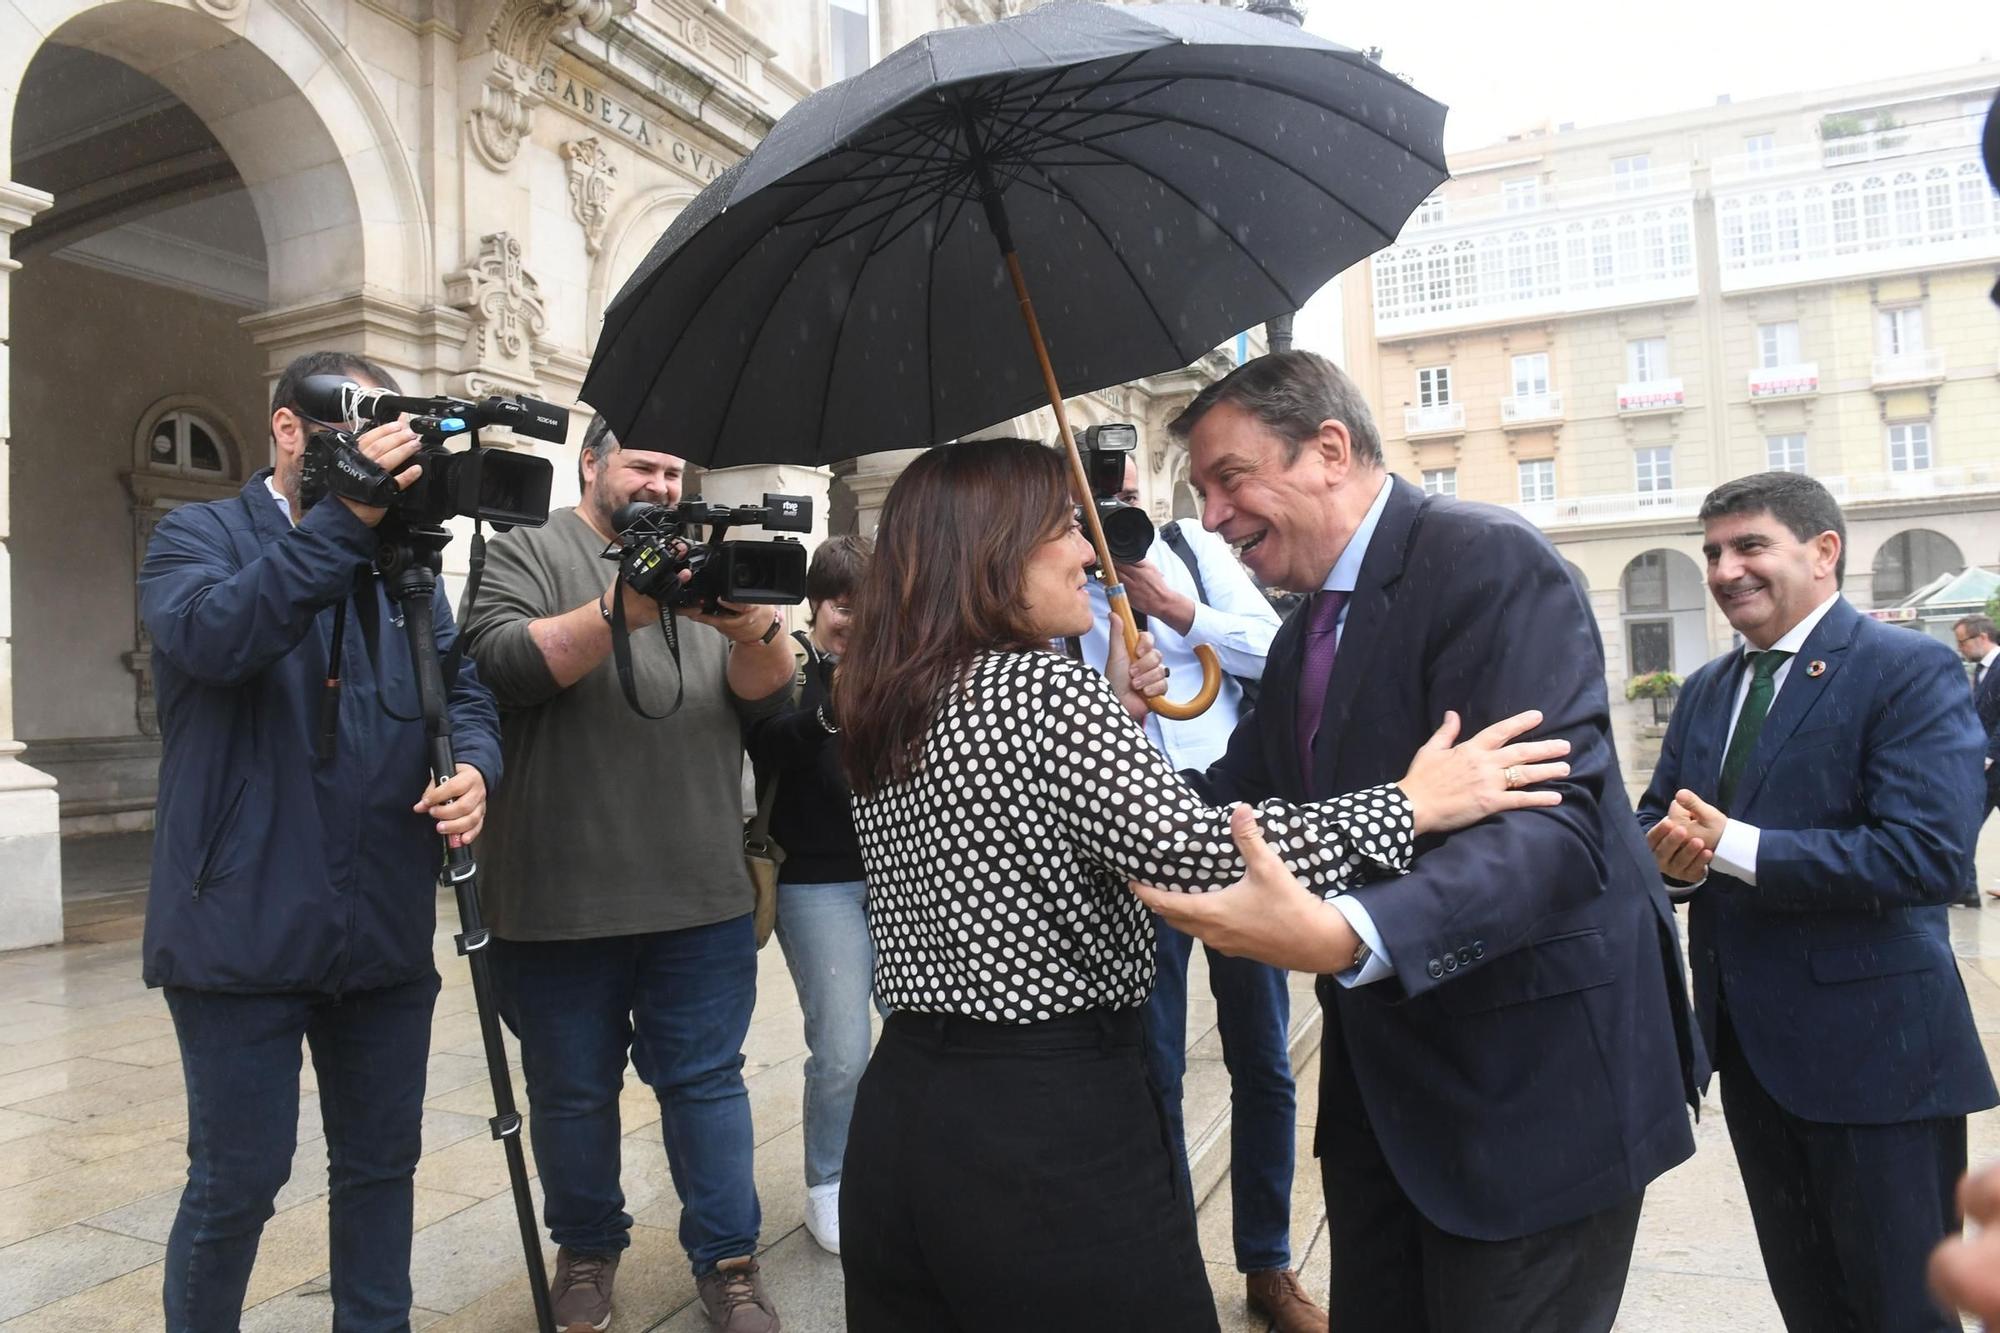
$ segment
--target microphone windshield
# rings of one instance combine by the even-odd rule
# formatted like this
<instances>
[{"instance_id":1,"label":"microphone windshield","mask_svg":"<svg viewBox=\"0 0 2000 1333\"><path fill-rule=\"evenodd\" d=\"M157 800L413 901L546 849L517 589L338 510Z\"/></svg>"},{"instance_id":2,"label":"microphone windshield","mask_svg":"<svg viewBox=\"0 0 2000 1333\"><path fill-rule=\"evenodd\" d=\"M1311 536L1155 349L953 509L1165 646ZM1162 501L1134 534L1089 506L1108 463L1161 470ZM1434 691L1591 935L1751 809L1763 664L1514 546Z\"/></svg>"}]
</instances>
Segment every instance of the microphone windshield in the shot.
<instances>
[{"instance_id":1,"label":"microphone windshield","mask_svg":"<svg viewBox=\"0 0 2000 1333\"><path fill-rule=\"evenodd\" d=\"M353 396L360 392L360 386L353 381L339 375L313 375L300 380L296 389L296 400L301 414L321 423L345 426L352 420Z\"/></svg>"}]
</instances>

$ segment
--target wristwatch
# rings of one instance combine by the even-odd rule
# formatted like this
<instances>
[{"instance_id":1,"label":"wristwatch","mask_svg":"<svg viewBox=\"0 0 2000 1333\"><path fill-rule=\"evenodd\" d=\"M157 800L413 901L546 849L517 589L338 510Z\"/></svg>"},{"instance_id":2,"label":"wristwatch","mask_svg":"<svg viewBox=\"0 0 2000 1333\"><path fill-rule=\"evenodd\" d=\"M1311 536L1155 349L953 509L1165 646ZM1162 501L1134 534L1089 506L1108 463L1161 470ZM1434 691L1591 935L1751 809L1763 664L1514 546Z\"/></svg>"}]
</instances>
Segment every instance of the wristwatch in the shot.
<instances>
[{"instance_id":1,"label":"wristwatch","mask_svg":"<svg viewBox=\"0 0 2000 1333\"><path fill-rule=\"evenodd\" d=\"M774 616L767 630L757 641L761 645L769 645L781 631L783 623L782 616Z\"/></svg>"},{"instance_id":2,"label":"wristwatch","mask_svg":"<svg viewBox=\"0 0 2000 1333\"><path fill-rule=\"evenodd\" d=\"M1358 943L1356 951L1350 964L1349 970L1357 972L1365 966L1372 956L1372 950L1365 940Z\"/></svg>"}]
</instances>

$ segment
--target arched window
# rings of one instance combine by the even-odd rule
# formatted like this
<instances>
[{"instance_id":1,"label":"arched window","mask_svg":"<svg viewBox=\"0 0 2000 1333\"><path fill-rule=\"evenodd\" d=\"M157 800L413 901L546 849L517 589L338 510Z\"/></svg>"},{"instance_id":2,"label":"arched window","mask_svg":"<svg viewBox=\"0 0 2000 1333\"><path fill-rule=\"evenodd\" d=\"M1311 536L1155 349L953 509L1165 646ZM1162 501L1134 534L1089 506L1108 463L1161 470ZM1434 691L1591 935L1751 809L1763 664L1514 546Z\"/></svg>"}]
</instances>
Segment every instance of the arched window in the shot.
<instances>
[{"instance_id":1,"label":"arched window","mask_svg":"<svg viewBox=\"0 0 2000 1333\"><path fill-rule=\"evenodd\" d=\"M1873 600L1877 608L1897 604L1942 574L1957 572L1965 567L1962 555L1956 544L1942 534L1926 529L1912 529L1898 533L1889 539L1878 552L1873 562Z\"/></svg>"},{"instance_id":2,"label":"arched window","mask_svg":"<svg viewBox=\"0 0 2000 1333\"><path fill-rule=\"evenodd\" d=\"M233 475L230 453L224 434L207 419L191 410L177 409L160 414L148 430L145 466L151 471L186 477L225 480Z\"/></svg>"}]
</instances>

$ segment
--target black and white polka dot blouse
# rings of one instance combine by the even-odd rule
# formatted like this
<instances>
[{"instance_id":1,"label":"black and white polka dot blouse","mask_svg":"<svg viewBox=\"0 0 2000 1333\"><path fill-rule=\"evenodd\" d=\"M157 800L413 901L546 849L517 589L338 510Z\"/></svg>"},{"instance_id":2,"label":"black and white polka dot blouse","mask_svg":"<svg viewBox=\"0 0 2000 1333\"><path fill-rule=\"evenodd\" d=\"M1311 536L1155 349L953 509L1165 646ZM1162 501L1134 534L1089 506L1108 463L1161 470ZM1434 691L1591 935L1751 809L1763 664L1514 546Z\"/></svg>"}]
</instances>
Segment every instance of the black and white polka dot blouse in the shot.
<instances>
[{"instance_id":1,"label":"black and white polka dot blouse","mask_svg":"<svg viewBox=\"0 0 2000 1333\"><path fill-rule=\"evenodd\" d=\"M914 776L853 803L865 869L878 994L891 1008L1025 1024L1084 1009L1137 1007L1151 994L1155 968L1151 917L1127 887L1129 878L1191 893L1222 888L1244 874L1225 810L1207 806L1174 772L1097 672L1052 652L994 652L981 655L935 717ZM1412 809L1398 787L1386 786L1303 807L1272 800L1257 807L1266 838L1295 875L1330 897L1366 868L1394 874L1406 870L1413 846Z\"/></svg>"}]
</instances>

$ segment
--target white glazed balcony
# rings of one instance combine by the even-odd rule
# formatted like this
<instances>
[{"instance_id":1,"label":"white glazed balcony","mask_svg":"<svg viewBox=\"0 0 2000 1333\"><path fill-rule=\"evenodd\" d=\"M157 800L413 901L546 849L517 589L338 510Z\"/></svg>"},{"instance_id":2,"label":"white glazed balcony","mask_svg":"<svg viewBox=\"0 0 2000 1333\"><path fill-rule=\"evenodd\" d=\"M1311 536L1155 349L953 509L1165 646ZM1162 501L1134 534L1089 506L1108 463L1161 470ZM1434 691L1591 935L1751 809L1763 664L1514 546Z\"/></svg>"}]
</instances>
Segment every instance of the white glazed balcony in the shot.
<instances>
[{"instance_id":1,"label":"white glazed balcony","mask_svg":"<svg viewBox=\"0 0 2000 1333\"><path fill-rule=\"evenodd\" d=\"M1465 430L1465 411L1463 403L1448 403L1437 405L1405 408L1404 417L1406 437L1460 433Z\"/></svg>"},{"instance_id":2,"label":"white glazed balcony","mask_svg":"<svg viewBox=\"0 0 2000 1333\"><path fill-rule=\"evenodd\" d=\"M1816 361L1755 368L1748 371L1748 390L1750 398L1757 399L1797 396L1817 393L1819 388L1819 369Z\"/></svg>"},{"instance_id":3,"label":"white glazed balcony","mask_svg":"<svg viewBox=\"0 0 2000 1333\"><path fill-rule=\"evenodd\" d=\"M1913 155L1974 146L1980 142L1983 116L1961 116L1900 128L1801 143L1763 154L1740 153L1716 157L1712 171L1714 182L1719 185L1813 172L1832 167L1879 162Z\"/></svg>"},{"instance_id":4,"label":"white glazed balcony","mask_svg":"<svg viewBox=\"0 0 2000 1333\"><path fill-rule=\"evenodd\" d=\"M1617 409L1622 414L1631 414L1679 410L1686 406L1684 385L1681 378L1676 377L1645 382L1621 383L1617 388Z\"/></svg>"},{"instance_id":5,"label":"white glazed balcony","mask_svg":"<svg viewBox=\"0 0 2000 1333\"><path fill-rule=\"evenodd\" d=\"M1547 392L1542 394L1516 395L1501 398L1501 421L1503 428L1534 425L1564 419L1563 396L1558 392Z\"/></svg>"},{"instance_id":6,"label":"white glazed balcony","mask_svg":"<svg viewBox=\"0 0 2000 1333\"><path fill-rule=\"evenodd\" d=\"M1695 487L1661 491L1601 494L1509 505L1542 529L1685 518L1695 516L1709 489ZM1958 467L1818 477L1842 505L1910 500L1913 496L1953 497L1977 494L2000 495L2000 462Z\"/></svg>"}]
</instances>

